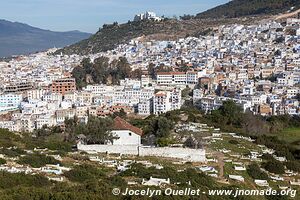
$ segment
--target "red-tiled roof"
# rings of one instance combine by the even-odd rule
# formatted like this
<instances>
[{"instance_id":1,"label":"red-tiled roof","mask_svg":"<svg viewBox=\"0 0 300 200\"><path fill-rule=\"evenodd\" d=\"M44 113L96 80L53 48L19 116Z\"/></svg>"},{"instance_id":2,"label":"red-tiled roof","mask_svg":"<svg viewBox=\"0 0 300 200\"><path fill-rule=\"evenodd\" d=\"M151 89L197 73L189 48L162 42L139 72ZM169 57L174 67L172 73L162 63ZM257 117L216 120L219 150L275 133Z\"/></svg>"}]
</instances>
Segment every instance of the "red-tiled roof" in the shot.
<instances>
[{"instance_id":1,"label":"red-tiled roof","mask_svg":"<svg viewBox=\"0 0 300 200\"><path fill-rule=\"evenodd\" d=\"M136 133L136 134L141 136L143 135L143 131L139 128L132 125L120 117L119 116L114 119L114 123L113 130L130 130L132 132Z\"/></svg>"},{"instance_id":2,"label":"red-tiled roof","mask_svg":"<svg viewBox=\"0 0 300 200\"><path fill-rule=\"evenodd\" d=\"M157 96L166 96L166 93L161 91L159 92L158 92L154 95Z\"/></svg>"}]
</instances>

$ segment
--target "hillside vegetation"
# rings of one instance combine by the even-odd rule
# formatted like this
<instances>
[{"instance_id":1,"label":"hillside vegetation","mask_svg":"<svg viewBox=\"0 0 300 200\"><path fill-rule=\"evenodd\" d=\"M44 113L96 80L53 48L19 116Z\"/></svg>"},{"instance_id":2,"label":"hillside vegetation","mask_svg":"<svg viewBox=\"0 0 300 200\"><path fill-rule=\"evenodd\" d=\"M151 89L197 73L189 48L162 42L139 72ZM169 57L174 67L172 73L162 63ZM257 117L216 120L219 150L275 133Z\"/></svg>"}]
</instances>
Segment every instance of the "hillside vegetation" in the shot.
<instances>
[{"instance_id":1,"label":"hillside vegetation","mask_svg":"<svg viewBox=\"0 0 300 200\"><path fill-rule=\"evenodd\" d=\"M241 17L245 16L254 15L276 14L288 11L292 8L290 7L296 7L293 9L299 8L300 6L300 0L234 0L227 3L208 10L197 15L196 18L223 18L221 17L230 18Z\"/></svg>"},{"instance_id":2,"label":"hillside vegetation","mask_svg":"<svg viewBox=\"0 0 300 200\"><path fill-rule=\"evenodd\" d=\"M251 23L256 19L250 18L246 20L238 19L221 19L217 20L205 19L201 20L197 19L182 20L172 19L166 19L162 21L158 22L148 20L136 22L130 22L122 24L115 23L108 25L107 24L100 28L98 32L87 39L59 50L55 53L58 54L62 53L65 54L77 54L84 55L92 53L98 53L104 51L111 50L115 48L120 44L126 43L133 39L141 37L140 40L175 40L189 36L196 36L203 35L211 33L211 29L219 25L224 24L240 23L244 24Z\"/></svg>"},{"instance_id":3,"label":"hillside vegetation","mask_svg":"<svg viewBox=\"0 0 300 200\"><path fill-rule=\"evenodd\" d=\"M198 14L196 16L188 15L180 16L180 20L174 19L165 19L159 22L149 20L134 22L129 21L128 23L120 24L116 22L109 25L105 24L98 32L89 38L57 51L56 53L71 54L79 54L83 55L105 51L114 49L120 44L126 43L133 39L140 37L141 40L175 40L179 38L183 38L189 36L197 36L206 34L210 34L213 29L219 25L233 24L236 23L245 24L254 23L258 21L257 19L267 18L273 14L286 13L293 7L293 12L300 7L300 0L234 0L227 3Z\"/></svg>"}]
</instances>

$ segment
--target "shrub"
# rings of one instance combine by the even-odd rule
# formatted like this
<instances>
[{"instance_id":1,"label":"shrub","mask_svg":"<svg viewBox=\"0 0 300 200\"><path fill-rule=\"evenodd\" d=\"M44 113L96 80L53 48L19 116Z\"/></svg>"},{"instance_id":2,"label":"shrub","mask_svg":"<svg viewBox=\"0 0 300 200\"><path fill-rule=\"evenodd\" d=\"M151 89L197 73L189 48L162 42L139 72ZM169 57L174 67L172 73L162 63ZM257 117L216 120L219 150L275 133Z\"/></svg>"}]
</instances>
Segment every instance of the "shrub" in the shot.
<instances>
[{"instance_id":1,"label":"shrub","mask_svg":"<svg viewBox=\"0 0 300 200\"><path fill-rule=\"evenodd\" d=\"M229 143L235 145L239 144L240 143L236 140L229 140Z\"/></svg>"},{"instance_id":2,"label":"shrub","mask_svg":"<svg viewBox=\"0 0 300 200\"><path fill-rule=\"evenodd\" d=\"M247 171L247 172L251 178L252 177L254 179L259 179L266 180L268 179L268 175L265 172L261 171L261 170L257 164L252 164L248 166Z\"/></svg>"},{"instance_id":3,"label":"shrub","mask_svg":"<svg viewBox=\"0 0 300 200\"><path fill-rule=\"evenodd\" d=\"M50 183L47 178L41 175L27 175L23 173L14 173L16 174L5 172L0 172L0 188L3 189L11 188L19 186L25 186L30 187L28 186L35 187L39 187L48 186Z\"/></svg>"},{"instance_id":4,"label":"shrub","mask_svg":"<svg viewBox=\"0 0 300 200\"><path fill-rule=\"evenodd\" d=\"M69 143L60 141L53 140L46 142L44 145L44 147L49 149L52 150L59 150L61 152L71 152L72 150L72 145Z\"/></svg>"},{"instance_id":5,"label":"shrub","mask_svg":"<svg viewBox=\"0 0 300 200\"><path fill-rule=\"evenodd\" d=\"M275 158L270 154L263 154L261 158L265 160L270 161L275 160Z\"/></svg>"},{"instance_id":6,"label":"shrub","mask_svg":"<svg viewBox=\"0 0 300 200\"><path fill-rule=\"evenodd\" d=\"M18 141L20 141L20 137L17 135L11 132L6 129L0 129L0 147L7 148L13 146L15 146L15 142Z\"/></svg>"},{"instance_id":7,"label":"shrub","mask_svg":"<svg viewBox=\"0 0 300 200\"><path fill-rule=\"evenodd\" d=\"M107 178L107 182L108 181L110 185L121 187L126 186L127 182L120 176L115 176Z\"/></svg>"},{"instance_id":8,"label":"shrub","mask_svg":"<svg viewBox=\"0 0 300 200\"><path fill-rule=\"evenodd\" d=\"M0 154L3 154L9 157L15 157L26 154L27 153L23 150L18 148L12 149L14 148L10 149L4 148L0 150Z\"/></svg>"},{"instance_id":9,"label":"shrub","mask_svg":"<svg viewBox=\"0 0 300 200\"><path fill-rule=\"evenodd\" d=\"M296 172L300 172L300 162L298 161L289 161L285 163L285 164L287 168L288 169Z\"/></svg>"},{"instance_id":10,"label":"shrub","mask_svg":"<svg viewBox=\"0 0 300 200\"><path fill-rule=\"evenodd\" d=\"M6 160L1 158L0 159L0 165L6 164Z\"/></svg>"},{"instance_id":11,"label":"shrub","mask_svg":"<svg viewBox=\"0 0 300 200\"><path fill-rule=\"evenodd\" d=\"M187 168L185 171L179 172L174 168L165 166L163 169L157 169L153 167L147 168L145 167L141 164L132 164L130 169L125 171L120 174L120 176L124 177L131 176L136 176L136 177L149 179L152 175L152 177L161 178L169 178L173 181L171 182L177 182L182 184L180 185L185 185L186 183L190 181L192 186L201 188L202 187L210 187L210 188L214 186L214 183L212 179L206 175L202 173L200 173L196 170L192 168Z\"/></svg>"},{"instance_id":12,"label":"shrub","mask_svg":"<svg viewBox=\"0 0 300 200\"><path fill-rule=\"evenodd\" d=\"M26 164L36 168L44 166L47 164L61 164L61 162L50 156L43 155L41 154L30 154L32 155L27 155L23 157L20 158L18 162L20 164Z\"/></svg>"},{"instance_id":13,"label":"shrub","mask_svg":"<svg viewBox=\"0 0 300 200\"><path fill-rule=\"evenodd\" d=\"M173 140L168 138L158 138L156 144L157 142L157 145L161 146L159 147L164 147L168 146L173 143Z\"/></svg>"},{"instance_id":14,"label":"shrub","mask_svg":"<svg viewBox=\"0 0 300 200\"><path fill-rule=\"evenodd\" d=\"M284 166L280 161L274 160L270 160L272 161L268 161L268 162L263 164L263 167L268 171L272 173L279 174L283 174L285 170L284 171Z\"/></svg>"},{"instance_id":15,"label":"shrub","mask_svg":"<svg viewBox=\"0 0 300 200\"><path fill-rule=\"evenodd\" d=\"M84 181L97 179L105 177L105 175L104 171L94 166L85 164L84 165L80 165L69 171L64 173L64 174L70 181L79 182L84 182Z\"/></svg>"}]
</instances>

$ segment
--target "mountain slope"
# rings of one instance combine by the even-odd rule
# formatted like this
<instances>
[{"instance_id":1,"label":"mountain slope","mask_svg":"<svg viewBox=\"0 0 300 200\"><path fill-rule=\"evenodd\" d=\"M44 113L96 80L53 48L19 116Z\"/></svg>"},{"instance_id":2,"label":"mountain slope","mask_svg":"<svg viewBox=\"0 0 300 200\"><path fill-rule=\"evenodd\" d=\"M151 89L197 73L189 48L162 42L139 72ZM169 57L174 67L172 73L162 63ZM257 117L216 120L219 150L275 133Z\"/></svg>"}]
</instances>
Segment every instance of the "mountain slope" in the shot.
<instances>
[{"instance_id":1,"label":"mountain slope","mask_svg":"<svg viewBox=\"0 0 300 200\"><path fill-rule=\"evenodd\" d=\"M82 54L97 53L97 52L110 50L114 48L119 44L124 43L134 38L146 35L157 34L161 33L168 34L174 33L178 29L180 29L180 24L175 20L168 20L170 21L157 22L151 21L131 22L123 24L117 24L117 23L110 25L105 25L94 35L93 35L88 39L82 41L70 46L58 51L58 53L62 52L66 54L71 54L73 53L78 54Z\"/></svg>"},{"instance_id":2,"label":"mountain slope","mask_svg":"<svg viewBox=\"0 0 300 200\"><path fill-rule=\"evenodd\" d=\"M199 14L186 20L167 19L160 22L148 21L134 22L130 22L123 24L104 25L96 34L87 39L57 51L56 53L73 54L83 54L96 53L113 49L118 45L129 41L132 39L143 36L143 38L161 40L161 39L170 40L189 36L197 36L203 34L209 34L212 29L219 25L223 25L236 23L245 24L254 23L261 19L270 17L271 14L275 14L284 13L294 7L293 11L300 7L300 0L233 0L226 4L214 8Z\"/></svg>"},{"instance_id":3,"label":"mountain slope","mask_svg":"<svg viewBox=\"0 0 300 200\"><path fill-rule=\"evenodd\" d=\"M291 7L299 8L300 6L300 0L234 0L222 5L218 6L201 13L197 14L196 18L220 18L225 17L230 18L246 16L253 15L277 14L281 12L285 12L291 9Z\"/></svg>"},{"instance_id":4,"label":"mountain slope","mask_svg":"<svg viewBox=\"0 0 300 200\"><path fill-rule=\"evenodd\" d=\"M142 37L141 39L148 40L174 40L185 37L190 36L197 36L210 33L211 28L213 28L221 24L238 23L247 23L250 21L237 19L231 20L233 19L209 20L204 19L202 20L194 19L188 20L184 20L166 19L160 22L150 21L130 22L123 24L104 25L98 32L87 39L66 47L57 51L56 54L62 53L65 54L78 54L85 55L91 53L97 53L103 51L112 50L120 44L126 43L135 38Z\"/></svg>"},{"instance_id":5,"label":"mountain slope","mask_svg":"<svg viewBox=\"0 0 300 200\"><path fill-rule=\"evenodd\" d=\"M47 49L55 46L58 47L63 47L70 44L80 41L80 40L88 38L91 34L87 33L83 33L78 31L62 32L57 32L46 30L41 29L30 26L26 24L16 22L12 22L4 20L0 20L0 57L15 55L20 54L25 54Z\"/></svg>"}]
</instances>

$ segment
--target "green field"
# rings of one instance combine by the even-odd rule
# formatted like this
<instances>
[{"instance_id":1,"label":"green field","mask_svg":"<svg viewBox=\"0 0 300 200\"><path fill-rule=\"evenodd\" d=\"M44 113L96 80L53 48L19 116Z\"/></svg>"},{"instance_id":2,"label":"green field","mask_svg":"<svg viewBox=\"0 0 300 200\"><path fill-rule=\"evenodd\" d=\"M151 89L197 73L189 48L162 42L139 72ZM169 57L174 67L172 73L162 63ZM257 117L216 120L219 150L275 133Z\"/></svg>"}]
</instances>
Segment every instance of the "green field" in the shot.
<instances>
[{"instance_id":1,"label":"green field","mask_svg":"<svg viewBox=\"0 0 300 200\"><path fill-rule=\"evenodd\" d=\"M286 129L277 135L279 139L283 140L289 143L294 143L298 141L300 142L300 128L290 128Z\"/></svg>"}]
</instances>

